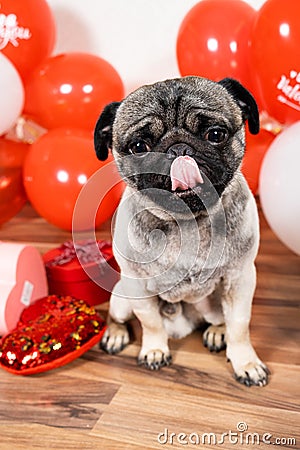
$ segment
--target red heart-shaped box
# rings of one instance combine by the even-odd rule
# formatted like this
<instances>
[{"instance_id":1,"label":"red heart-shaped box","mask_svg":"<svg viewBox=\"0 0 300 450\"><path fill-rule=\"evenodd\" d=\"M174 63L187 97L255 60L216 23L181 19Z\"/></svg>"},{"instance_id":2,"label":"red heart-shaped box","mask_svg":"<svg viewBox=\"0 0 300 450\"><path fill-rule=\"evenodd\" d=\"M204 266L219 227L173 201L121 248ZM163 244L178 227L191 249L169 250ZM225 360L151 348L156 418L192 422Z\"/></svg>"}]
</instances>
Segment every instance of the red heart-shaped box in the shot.
<instances>
[{"instance_id":1,"label":"red heart-shaped box","mask_svg":"<svg viewBox=\"0 0 300 450\"><path fill-rule=\"evenodd\" d=\"M46 273L42 258L37 249L32 246L24 244L8 242L0 242L0 335L4 335L15 327L24 308L35 302L38 299L48 294L48 289Z\"/></svg>"},{"instance_id":2,"label":"red heart-shaped box","mask_svg":"<svg viewBox=\"0 0 300 450\"><path fill-rule=\"evenodd\" d=\"M105 321L94 309L82 300L67 296L56 296L52 295L38 300L23 311L15 329L9 333L0 340L0 367L14 374L21 375L31 375L59 367L70 362L81 355L93 346L98 343L106 329Z\"/></svg>"}]
</instances>

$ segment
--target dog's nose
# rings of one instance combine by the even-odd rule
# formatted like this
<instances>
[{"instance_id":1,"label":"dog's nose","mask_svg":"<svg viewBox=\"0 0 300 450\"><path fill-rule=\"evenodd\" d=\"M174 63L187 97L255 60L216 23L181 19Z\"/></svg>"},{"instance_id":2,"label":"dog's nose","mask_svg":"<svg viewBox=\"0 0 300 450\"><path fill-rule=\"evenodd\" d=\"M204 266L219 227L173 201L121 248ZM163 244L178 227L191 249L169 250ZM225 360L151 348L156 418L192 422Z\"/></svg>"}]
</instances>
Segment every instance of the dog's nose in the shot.
<instances>
[{"instance_id":1,"label":"dog's nose","mask_svg":"<svg viewBox=\"0 0 300 450\"><path fill-rule=\"evenodd\" d=\"M168 158L173 159L174 157L185 156L185 155L192 156L196 153L195 152L193 148L187 144L183 143L178 143L171 145L167 150L167 154Z\"/></svg>"}]
</instances>

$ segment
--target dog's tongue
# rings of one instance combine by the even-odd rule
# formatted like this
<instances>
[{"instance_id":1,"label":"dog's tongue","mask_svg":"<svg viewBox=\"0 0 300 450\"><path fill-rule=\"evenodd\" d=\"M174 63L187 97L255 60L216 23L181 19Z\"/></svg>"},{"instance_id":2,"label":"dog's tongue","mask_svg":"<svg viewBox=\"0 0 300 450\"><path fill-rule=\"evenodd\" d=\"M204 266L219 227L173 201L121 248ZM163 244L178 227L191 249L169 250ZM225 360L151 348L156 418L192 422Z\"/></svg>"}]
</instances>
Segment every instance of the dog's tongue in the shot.
<instances>
[{"instance_id":1,"label":"dog's tongue","mask_svg":"<svg viewBox=\"0 0 300 450\"><path fill-rule=\"evenodd\" d=\"M187 156L180 156L175 159L171 165L170 174L172 185L172 191L175 191L177 189L184 190L195 187L198 183L202 183L204 182L197 164L194 159L186 155Z\"/></svg>"}]
</instances>

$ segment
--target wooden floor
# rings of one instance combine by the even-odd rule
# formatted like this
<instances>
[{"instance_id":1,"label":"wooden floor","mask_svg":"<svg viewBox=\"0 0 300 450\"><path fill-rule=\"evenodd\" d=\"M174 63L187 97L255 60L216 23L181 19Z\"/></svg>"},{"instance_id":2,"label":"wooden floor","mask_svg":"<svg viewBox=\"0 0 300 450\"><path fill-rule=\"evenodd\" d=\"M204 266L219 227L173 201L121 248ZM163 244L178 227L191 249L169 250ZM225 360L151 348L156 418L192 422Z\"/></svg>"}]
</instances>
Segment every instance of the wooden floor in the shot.
<instances>
[{"instance_id":1,"label":"wooden floor","mask_svg":"<svg viewBox=\"0 0 300 450\"><path fill-rule=\"evenodd\" d=\"M300 259L281 244L270 230L261 214L261 246L257 260L258 282L253 308L251 327L252 341L261 359L267 363L272 373L269 385L263 388L242 386L234 380L230 364L226 362L225 353L211 354L202 346L200 331L180 341L172 341L173 365L158 372L150 372L136 365L141 330L137 322L132 323L135 339L120 356L109 356L95 347L80 358L61 368L35 376L19 377L0 370L0 450L34 449L79 450L129 450L166 448L171 449L188 448L259 449L270 448L268 441L280 448L300 449L300 439L299 388L300 384L299 347ZM35 245L42 253L69 238L69 234L49 225L27 206L21 213L0 229L0 240L24 241ZM98 233L99 238L110 238L110 227L108 222ZM102 305L103 315L108 305Z\"/></svg>"}]
</instances>

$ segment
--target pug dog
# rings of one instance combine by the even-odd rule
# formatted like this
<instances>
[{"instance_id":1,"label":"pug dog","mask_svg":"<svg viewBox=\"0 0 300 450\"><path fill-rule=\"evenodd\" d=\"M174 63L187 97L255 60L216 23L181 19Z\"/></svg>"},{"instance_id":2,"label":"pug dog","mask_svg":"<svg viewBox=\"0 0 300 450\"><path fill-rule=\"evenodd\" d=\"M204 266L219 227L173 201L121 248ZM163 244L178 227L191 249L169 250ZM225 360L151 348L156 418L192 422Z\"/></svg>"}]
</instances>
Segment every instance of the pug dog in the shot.
<instances>
[{"instance_id":1,"label":"pug dog","mask_svg":"<svg viewBox=\"0 0 300 450\"><path fill-rule=\"evenodd\" d=\"M216 82L200 77L189 76L160 82L140 87L120 102L113 102L105 107L96 124L94 138L97 157L103 161L112 150L118 171L127 185L114 220L113 241L114 254L121 271L120 278L111 295L107 330L101 342L102 349L112 354L119 352L130 342L127 323L134 315L142 325L142 344L137 362L152 370L171 364L171 356L168 344L169 337L183 338L204 322L208 324L203 336L204 345L211 351L219 351L225 348L237 381L246 385L265 386L268 381L269 370L257 355L250 341L249 328L252 301L256 283L256 271L254 263L259 246L259 225L256 203L241 172L241 166L245 148L245 122L253 135L259 133L259 113L254 97L237 81L229 78Z\"/></svg>"}]
</instances>

